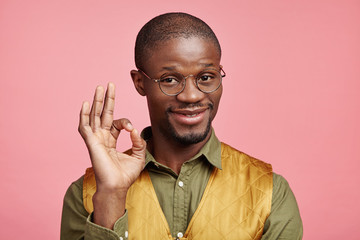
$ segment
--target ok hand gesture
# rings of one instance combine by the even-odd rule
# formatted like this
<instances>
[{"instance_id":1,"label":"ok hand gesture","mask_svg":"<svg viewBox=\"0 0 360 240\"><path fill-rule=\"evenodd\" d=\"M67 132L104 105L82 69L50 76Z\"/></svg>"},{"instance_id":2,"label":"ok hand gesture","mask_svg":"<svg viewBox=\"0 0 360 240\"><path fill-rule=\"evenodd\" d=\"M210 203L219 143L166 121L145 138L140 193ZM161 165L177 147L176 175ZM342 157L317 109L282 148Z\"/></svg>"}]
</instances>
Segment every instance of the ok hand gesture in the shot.
<instances>
[{"instance_id":1,"label":"ok hand gesture","mask_svg":"<svg viewBox=\"0 0 360 240\"><path fill-rule=\"evenodd\" d=\"M94 210L94 222L105 227L111 228L117 219L123 215L125 208L126 192L139 175L144 168L146 144L144 140L140 137L139 133L132 125L128 119L124 119L113 120L113 115L115 100L115 85L109 82L104 101L104 90L102 86L97 87L91 109L88 102L83 103L80 115L79 131L85 142L89 152L92 165L94 170L97 187L97 190L93 198ZM130 133L130 137L132 144L132 151L131 155L121 153L116 150L116 143L121 130L124 130Z\"/></svg>"}]
</instances>

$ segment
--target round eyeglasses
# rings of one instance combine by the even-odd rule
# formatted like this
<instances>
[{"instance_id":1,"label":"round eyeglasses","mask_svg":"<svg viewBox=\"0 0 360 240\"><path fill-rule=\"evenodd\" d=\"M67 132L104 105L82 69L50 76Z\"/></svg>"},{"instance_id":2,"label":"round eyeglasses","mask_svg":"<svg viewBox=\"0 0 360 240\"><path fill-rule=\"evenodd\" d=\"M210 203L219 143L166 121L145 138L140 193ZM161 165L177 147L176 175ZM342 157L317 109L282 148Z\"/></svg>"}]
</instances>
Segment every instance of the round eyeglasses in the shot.
<instances>
[{"instance_id":1,"label":"round eyeglasses","mask_svg":"<svg viewBox=\"0 0 360 240\"><path fill-rule=\"evenodd\" d=\"M148 76L145 72L140 69L137 69L149 79L159 84L160 90L165 94L169 96L175 96L181 93L185 88L186 83L186 79L190 77L190 76L195 77L195 82L198 89L202 92L207 93L211 93L215 91L220 87L222 82L222 78L226 76L226 74L221 66L219 70L212 68L208 68L203 70L195 76L196 75L189 75L185 77L184 75L178 72L172 71L174 72L168 72L164 74L158 79L154 79Z\"/></svg>"}]
</instances>

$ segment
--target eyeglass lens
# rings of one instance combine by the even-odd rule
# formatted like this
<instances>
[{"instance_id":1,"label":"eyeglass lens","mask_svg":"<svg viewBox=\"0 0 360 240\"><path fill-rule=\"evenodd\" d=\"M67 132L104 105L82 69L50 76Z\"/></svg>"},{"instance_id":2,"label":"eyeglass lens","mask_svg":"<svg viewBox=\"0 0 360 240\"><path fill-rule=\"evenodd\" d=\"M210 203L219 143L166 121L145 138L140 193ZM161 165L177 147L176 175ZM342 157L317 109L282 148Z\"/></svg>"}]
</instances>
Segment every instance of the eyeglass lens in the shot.
<instances>
[{"instance_id":1,"label":"eyeglass lens","mask_svg":"<svg viewBox=\"0 0 360 240\"><path fill-rule=\"evenodd\" d=\"M175 95L179 93L184 89L185 83L186 78L194 75L190 75L185 77L180 73L176 72L170 72L161 76L159 83L161 90L165 93L171 95ZM196 77L196 84L200 91L207 93L213 92L220 86L221 82L221 74L217 70L213 69L208 69L199 73Z\"/></svg>"}]
</instances>

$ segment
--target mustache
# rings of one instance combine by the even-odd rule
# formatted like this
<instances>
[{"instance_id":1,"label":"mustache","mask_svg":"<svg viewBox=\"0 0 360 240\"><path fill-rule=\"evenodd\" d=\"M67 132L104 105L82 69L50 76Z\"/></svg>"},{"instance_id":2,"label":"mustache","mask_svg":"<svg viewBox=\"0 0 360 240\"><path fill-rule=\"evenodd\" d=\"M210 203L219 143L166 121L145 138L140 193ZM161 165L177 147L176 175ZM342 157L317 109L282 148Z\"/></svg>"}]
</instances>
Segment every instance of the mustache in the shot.
<instances>
[{"instance_id":1,"label":"mustache","mask_svg":"<svg viewBox=\"0 0 360 240\"><path fill-rule=\"evenodd\" d=\"M209 108L211 111L214 107L212 103L203 104L201 103L194 103L188 104L184 103L180 105L175 107L176 106L169 106L166 111L167 112L171 112L175 110L179 110L195 108Z\"/></svg>"}]
</instances>

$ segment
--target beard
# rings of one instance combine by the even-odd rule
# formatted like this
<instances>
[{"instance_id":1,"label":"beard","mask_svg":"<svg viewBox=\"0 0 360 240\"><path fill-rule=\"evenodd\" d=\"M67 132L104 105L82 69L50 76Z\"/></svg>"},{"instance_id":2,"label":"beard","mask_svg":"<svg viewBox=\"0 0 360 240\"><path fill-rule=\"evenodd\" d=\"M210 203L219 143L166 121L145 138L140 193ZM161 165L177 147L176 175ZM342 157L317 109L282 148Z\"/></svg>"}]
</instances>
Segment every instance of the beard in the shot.
<instances>
[{"instance_id":1,"label":"beard","mask_svg":"<svg viewBox=\"0 0 360 240\"><path fill-rule=\"evenodd\" d=\"M183 145L189 145L198 143L203 141L208 135L210 131L211 127L211 119L209 119L206 128L203 132L197 133L192 132L188 134L183 135L179 135L178 133L173 126L169 123L168 128L168 130L172 137L179 143Z\"/></svg>"},{"instance_id":2,"label":"beard","mask_svg":"<svg viewBox=\"0 0 360 240\"><path fill-rule=\"evenodd\" d=\"M192 132L189 133L184 135L180 135L176 130L169 120L168 121L167 127L167 131L175 141L183 145L188 145L195 144L201 142L206 139L211 129L212 120L210 116L209 118L206 127L203 131L198 133ZM210 112L211 112L213 108L213 104L208 104L208 105ZM199 104L191 104L191 107L202 106ZM170 107L167 111L168 112L172 111ZM183 107L184 108L189 107L188 105Z\"/></svg>"}]
</instances>

